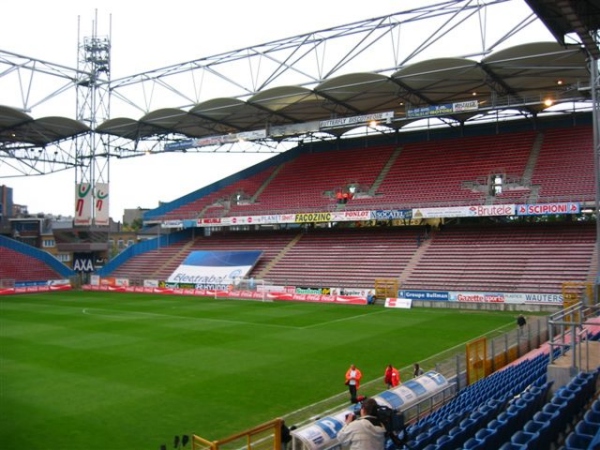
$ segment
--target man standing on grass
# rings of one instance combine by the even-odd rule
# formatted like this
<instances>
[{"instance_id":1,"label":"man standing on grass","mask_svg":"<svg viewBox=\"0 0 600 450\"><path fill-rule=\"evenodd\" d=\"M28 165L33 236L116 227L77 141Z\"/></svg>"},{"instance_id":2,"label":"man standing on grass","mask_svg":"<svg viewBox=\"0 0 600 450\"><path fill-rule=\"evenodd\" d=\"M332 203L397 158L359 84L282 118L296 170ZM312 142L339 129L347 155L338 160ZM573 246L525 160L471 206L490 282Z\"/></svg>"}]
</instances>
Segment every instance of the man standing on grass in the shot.
<instances>
[{"instance_id":1,"label":"man standing on grass","mask_svg":"<svg viewBox=\"0 0 600 450\"><path fill-rule=\"evenodd\" d=\"M391 363L386 368L384 375L384 381L388 389L398 386L400 382L400 375L399 370L395 368Z\"/></svg>"},{"instance_id":2,"label":"man standing on grass","mask_svg":"<svg viewBox=\"0 0 600 450\"><path fill-rule=\"evenodd\" d=\"M357 403L357 392L359 388L362 375L361 371L352 363L350 367L347 371L345 377L345 384L348 386L351 399L351 403Z\"/></svg>"}]
</instances>

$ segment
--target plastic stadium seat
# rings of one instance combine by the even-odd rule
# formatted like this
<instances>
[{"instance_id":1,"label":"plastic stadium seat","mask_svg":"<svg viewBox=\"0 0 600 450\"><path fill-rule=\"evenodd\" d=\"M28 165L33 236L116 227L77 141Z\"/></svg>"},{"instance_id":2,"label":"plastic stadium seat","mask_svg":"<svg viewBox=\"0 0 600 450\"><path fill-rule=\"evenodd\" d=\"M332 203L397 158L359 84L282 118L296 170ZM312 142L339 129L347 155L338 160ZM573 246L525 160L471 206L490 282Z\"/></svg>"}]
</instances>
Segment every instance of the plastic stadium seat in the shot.
<instances>
[{"instance_id":1,"label":"plastic stadium seat","mask_svg":"<svg viewBox=\"0 0 600 450\"><path fill-rule=\"evenodd\" d=\"M446 435L441 435L436 441L436 445L439 447L443 446L446 443L451 441L451 437L450 436L445 434Z\"/></svg>"},{"instance_id":2,"label":"plastic stadium seat","mask_svg":"<svg viewBox=\"0 0 600 450\"><path fill-rule=\"evenodd\" d=\"M527 450L527 447L524 445L516 444L509 441L505 443L501 446L499 450Z\"/></svg>"},{"instance_id":3,"label":"plastic stadium seat","mask_svg":"<svg viewBox=\"0 0 600 450\"><path fill-rule=\"evenodd\" d=\"M486 448L485 443L474 438L469 438L464 443L462 448L465 450L481 450Z\"/></svg>"},{"instance_id":4,"label":"plastic stadium seat","mask_svg":"<svg viewBox=\"0 0 600 450\"><path fill-rule=\"evenodd\" d=\"M596 424L600 424L600 412L595 411L590 409L584 414L584 420L587 422Z\"/></svg>"},{"instance_id":5,"label":"plastic stadium seat","mask_svg":"<svg viewBox=\"0 0 600 450\"><path fill-rule=\"evenodd\" d=\"M571 432L567 437L565 441L565 450L587 450L589 446L593 439L593 437L586 435L581 435L575 432Z\"/></svg>"},{"instance_id":6,"label":"plastic stadium seat","mask_svg":"<svg viewBox=\"0 0 600 450\"><path fill-rule=\"evenodd\" d=\"M456 427L452 427L448 432L448 435L451 437L457 434L461 433L461 429L460 426L454 426Z\"/></svg>"},{"instance_id":7,"label":"plastic stadium seat","mask_svg":"<svg viewBox=\"0 0 600 450\"><path fill-rule=\"evenodd\" d=\"M494 435L493 431L487 428L481 428L476 432L474 437L478 440L484 442L489 438Z\"/></svg>"},{"instance_id":8,"label":"plastic stadium seat","mask_svg":"<svg viewBox=\"0 0 600 450\"><path fill-rule=\"evenodd\" d=\"M438 446L435 444L431 443L426 446L421 449L423 450L438 450Z\"/></svg>"},{"instance_id":9,"label":"plastic stadium seat","mask_svg":"<svg viewBox=\"0 0 600 450\"><path fill-rule=\"evenodd\" d=\"M494 441L500 444L505 442L510 439L510 435L508 431L509 424L506 422L502 422L496 419L492 419L487 425L486 428L493 432L495 436Z\"/></svg>"},{"instance_id":10,"label":"plastic stadium seat","mask_svg":"<svg viewBox=\"0 0 600 450\"><path fill-rule=\"evenodd\" d=\"M444 434L444 430L437 424L431 426L428 431L430 442L434 442L437 438L443 434Z\"/></svg>"},{"instance_id":11,"label":"plastic stadium seat","mask_svg":"<svg viewBox=\"0 0 600 450\"><path fill-rule=\"evenodd\" d=\"M581 420L576 424L575 431L579 434L588 435L593 437L600 433L600 424L593 423L587 422L585 420Z\"/></svg>"},{"instance_id":12,"label":"plastic stadium seat","mask_svg":"<svg viewBox=\"0 0 600 450\"><path fill-rule=\"evenodd\" d=\"M553 413L547 412L542 410L535 413L533 417L533 420L537 422L550 423L553 417L554 416L558 414L559 413Z\"/></svg>"},{"instance_id":13,"label":"plastic stadium seat","mask_svg":"<svg viewBox=\"0 0 600 450\"><path fill-rule=\"evenodd\" d=\"M497 448L503 443L507 441L503 435L496 429L486 428L482 428L476 433L475 438L485 443L485 448Z\"/></svg>"},{"instance_id":14,"label":"plastic stadium seat","mask_svg":"<svg viewBox=\"0 0 600 450\"><path fill-rule=\"evenodd\" d=\"M511 437L511 442L515 444L523 445L527 448L533 448L534 444L537 434L535 434L519 430Z\"/></svg>"},{"instance_id":15,"label":"plastic stadium seat","mask_svg":"<svg viewBox=\"0 0 600 450\"><path fill-rule=\"evenodd\" d=\"M543 449L550 448L550 439L552 435L550 426L550 422L539 422L535 420L529 420L523 428L523 432L524 431L536 434L537 436L536 440L538 449Z\"/></svg>"}]
</instances>

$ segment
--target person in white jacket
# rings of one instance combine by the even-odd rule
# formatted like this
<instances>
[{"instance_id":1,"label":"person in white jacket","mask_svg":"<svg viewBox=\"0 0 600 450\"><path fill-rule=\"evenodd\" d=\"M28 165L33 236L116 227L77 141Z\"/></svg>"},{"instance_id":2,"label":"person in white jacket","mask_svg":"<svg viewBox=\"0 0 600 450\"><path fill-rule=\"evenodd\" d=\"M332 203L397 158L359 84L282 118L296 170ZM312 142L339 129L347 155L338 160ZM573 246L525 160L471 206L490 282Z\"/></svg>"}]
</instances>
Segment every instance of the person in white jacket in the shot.
<instances>
[{"instance_id":1,"label":"person in white jacket","mask_svg":"<svg viewBox=\"0 0 600 450\"><path fill-rule=\"evenodd\" d=\"M345 448L352 450L383 450L385 446L385 435L386 431L383 425L377 417L377 411L378 405L375 399L368 398L362 402L360 413L360 417L356 418L354 414L350 413L346 416L345 424L339 432L337 438L340 444Z\"/></svg>"}]
</instances>

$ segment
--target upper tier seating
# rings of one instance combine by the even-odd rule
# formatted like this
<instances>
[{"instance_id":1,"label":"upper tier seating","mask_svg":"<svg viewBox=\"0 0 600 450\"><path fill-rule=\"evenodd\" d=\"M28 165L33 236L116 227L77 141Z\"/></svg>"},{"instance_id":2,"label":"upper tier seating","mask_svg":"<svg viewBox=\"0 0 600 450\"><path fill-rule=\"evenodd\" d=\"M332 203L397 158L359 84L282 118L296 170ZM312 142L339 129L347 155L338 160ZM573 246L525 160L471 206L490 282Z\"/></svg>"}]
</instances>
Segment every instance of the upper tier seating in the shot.
<instances>
[{"instance_id":1,"label":"upper tier seating","mask_svg":"<svg viewBox=\"0 0 600 450\"><path fill-rule=\"evenodd\" d=\"M370 187L382 170L392 154L394 147L390 146L359 148L348 150L337 150L303 154L283 166L275 178L268 183L258 197L255 204L232 206L229 216L293 212L327 211L336 209L335 191L346 188L351 182L364 187Z\"/></svg>"},{"instance_id":2,"label":"upper tier seating","mask_svg":"<svg viewBox=\"0 0 600 450\"><path fill-rule=\"evenodd\" d=\"M498 172L518 178L522 177L531 151L536 134L532 131L499 136L483 136L413 143L402 146L401 153L377 190L378 196L373 199L357 199L352 201L351 208L370 208L377 207L400 208L443 205L482 204L486 199L487 191L473 190L463 187L464 182L474 182L483 179L487 182L487 177L493 173ZM519 191L522 197L524 191Z\"/></svg>"},{"instance_id":3,"label":"upper tier seating","mask_svg":"<svg viewBox=\"0 0 600 450\"><path fill-rule=\"evenodd\" d=\"M234 197L239 193L246 198L250 195L254 194L273 172L275 171L276 167L271 167L245 179L240 180L200 198L198 198L166 213L163 217L164 220L175 219L194 219L200 217L220 217L226 214L229 208L229 204L234 201Z\"/></svg>"},{"instance_id":4,"label":"upper tier seating","mask_svg":"<svg viewBox=\"0 0 600 450\"><path fill-rule=\"evenodd\" d=\"M565 128L455 138L338 150L326 150L325 146L316 151L308 151L278 166L274 166L224 187L214 186L214 191L202 197L190 201L164 214L162 219L181 219L272 214L342 210L393 209L455 205L476 205L486 203L516 203L594 200L594 182L592 130L590 126ZM335 192L352 184L357 185L359 193L344 206L338 205L335 198ZM507 183L502 193L490 197L489 177L498 173L503 174ZM243 202L230 201L237 193L243 193Z\"/></svg>"},{"instance_id":5,"label":"upper tier seating","mask_svg":"<svg viewBox=\"0 0 600 450\"><path fill-rule=\"evenodd\" d=\"M539 193L540 198L549 201L593 201L595 197L595 187L593 139L592 126L581 126L572 128L548 130L544 132L544 139L532 179L532 183L540 186Z\"/></svg>"}]
</instances>

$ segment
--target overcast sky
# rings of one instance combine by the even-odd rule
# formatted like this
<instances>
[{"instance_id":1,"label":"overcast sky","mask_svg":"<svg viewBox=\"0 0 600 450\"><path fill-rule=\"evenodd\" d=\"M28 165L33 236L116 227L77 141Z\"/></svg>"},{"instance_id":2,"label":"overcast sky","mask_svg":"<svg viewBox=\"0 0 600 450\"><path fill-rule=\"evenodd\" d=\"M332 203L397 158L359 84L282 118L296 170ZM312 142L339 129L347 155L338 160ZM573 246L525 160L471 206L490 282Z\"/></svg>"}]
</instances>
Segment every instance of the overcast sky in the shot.
<instances>
[{"instance_id":1,"label":"overcast sky","mask_svg":"<svg viewBox=\"0 0 600 450\"><path fill-rule=\"evenodd\" d=\"M78 25L82 36L90 36L94 17L98 16L98 35L112 35L112 79L124 76L318 30L402 11L407 8L440 2L425 0L380 0L376 2L353 0L308 0L296 1L274 0L223 0L214 2L175 0L159 4L135 0L105 0L93 2L88 0L34 0L5 3L0 20L0 49L72 67L77 65ZM151 156L111 162L110 215L119 222L125 208L156 208L160 201L170 201L265 159L266 155L246 154L192 154L188 153ZM14 203L28 205L30 214L40 212L73 216L75 173L68 171L39 177L15 178L0 178L0 183L14 188ZM70 110L53 113L74 118L75 105L69 105ZM512 1L512 8L529 10L522 1ZM494 17L494 21L505 21L508 17ZM4 95L0 91L0 105Z\"/></svg>"}]
</instances>

